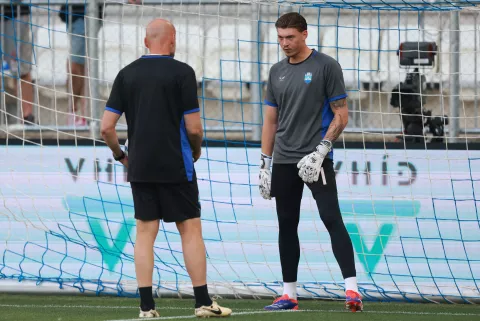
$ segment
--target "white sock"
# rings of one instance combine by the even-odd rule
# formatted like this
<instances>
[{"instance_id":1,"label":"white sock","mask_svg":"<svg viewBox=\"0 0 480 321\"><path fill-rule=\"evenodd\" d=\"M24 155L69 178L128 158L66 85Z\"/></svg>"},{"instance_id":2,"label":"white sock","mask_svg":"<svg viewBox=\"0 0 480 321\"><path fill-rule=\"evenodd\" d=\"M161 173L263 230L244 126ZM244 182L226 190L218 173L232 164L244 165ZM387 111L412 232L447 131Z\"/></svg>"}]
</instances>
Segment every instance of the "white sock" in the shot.
<instances>
[{"instance_id":1,"label":"white sock","mask_svg":"<svg viewBox=\"0 0 480 321\"><path fill-rule=\"evenodd\" d=\"M355 292L359 293L357 284L357 280L356 277L350 277L345 279L345 285L346 291L351 290L355 291Z\"/></svg>"},{"instance_id":2,"label":"white sock","mask_svg":"<svg viewBox=\"0 0 480 321\"><path fill-rule=\"evenodd\" d=\"M290 298L296 300L297 298L297 293L296 288L297 282L284 282L284 287L283 294L287 294L289 297Z\"/></svg>"}]
</instances>

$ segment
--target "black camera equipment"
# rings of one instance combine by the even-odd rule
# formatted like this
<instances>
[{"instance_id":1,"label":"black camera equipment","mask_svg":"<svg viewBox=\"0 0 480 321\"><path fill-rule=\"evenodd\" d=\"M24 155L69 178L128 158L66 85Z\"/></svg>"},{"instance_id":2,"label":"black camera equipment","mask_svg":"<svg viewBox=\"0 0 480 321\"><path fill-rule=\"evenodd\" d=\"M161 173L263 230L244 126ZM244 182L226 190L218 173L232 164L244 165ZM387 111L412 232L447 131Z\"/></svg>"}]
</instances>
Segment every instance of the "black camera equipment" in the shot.
<instances>
[{"instance_id":1,"label":"black camera equipment","mask_svg":"<svg viewBox=\"0 0 480 321\"><path fill-rule=\"evenodd\" d=\"M427 98L424 94L427 88L425 76L419 72L419 67L432 67L434 64L437 47L435 42L405 42L400 44L397 54L400 58L400 66L415 67L414 72L408 72L404 81L393 88L390 103L394 107L400 108L402 123L403 121L403 132L405 141L416 142L424 142L426 130L434 136L430 142L442 142L444 134L444 126L448 124L448 119L446 115L442 117L432 117L431 111L423 109Z\"/></svg>"}]
</instances>

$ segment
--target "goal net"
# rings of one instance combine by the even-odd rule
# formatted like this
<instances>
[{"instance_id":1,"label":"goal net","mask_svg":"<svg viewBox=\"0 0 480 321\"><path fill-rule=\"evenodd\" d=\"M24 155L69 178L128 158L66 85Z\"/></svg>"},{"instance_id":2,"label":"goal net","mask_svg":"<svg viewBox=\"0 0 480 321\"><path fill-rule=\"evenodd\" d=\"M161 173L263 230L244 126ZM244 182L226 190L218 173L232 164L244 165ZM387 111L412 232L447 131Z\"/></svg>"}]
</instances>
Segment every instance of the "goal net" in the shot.
<instances>
[{"instance_id":1,"label":"goal net","mask_svg":"<svg viewBox=\"0 0 480 321\"><path fill-rule=\"evenodd\" d=\"M135 295L137 291L134 266L135 223L131 190L123 167L112 159L111 152L98 135L98 126L117 71L147 52L143 45L146 24L158 16L170 20L177 30L177 50L175 58L191 65L195 69L205 137L202 157L196 164L202 210L203 235L206 243L209 287L211 294L239 297L273 297L282 291L282 278L278 248L278 226L274 200L262 200L258 190L259 144L264 107L262 103L270 67L285 57L278 44L274 23L281 14L295 10L305 16L308 24L307 46L335 58L342 66L348 94L349 124L335 146L334 164L342 216L353 243L360 291L366 300L422 300L438 302L480 302L480 218L479 214L480 162L479 129L480 47L479 0L445 1L369 1L288 1L146 0L134 4L127 1L29 0L20 2L1 1L1 40L2 66L0 104L0 290ZM298 277L298 294L306 298L344 299L344 282L331 248L330 239L308 188L304 191L299 229L301 256ZM189 296L194 293L183 260L180 238L174 224L162 224L155 245L154 287L159 296ZM128 133L123 115L117 128L122 145Z\"/></svg>"}]
</instances>

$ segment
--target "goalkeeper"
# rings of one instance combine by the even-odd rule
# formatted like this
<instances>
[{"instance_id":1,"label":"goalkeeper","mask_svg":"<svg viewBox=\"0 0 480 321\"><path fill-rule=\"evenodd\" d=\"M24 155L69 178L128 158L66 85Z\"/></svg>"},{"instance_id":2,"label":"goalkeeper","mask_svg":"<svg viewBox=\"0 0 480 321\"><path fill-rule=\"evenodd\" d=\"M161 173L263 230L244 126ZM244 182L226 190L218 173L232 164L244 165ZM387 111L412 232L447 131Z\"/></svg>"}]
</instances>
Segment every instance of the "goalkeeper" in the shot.
<instances>
[{"instance_id":1,"label":"goalkeeper","mask_svg":"<svg viewBox=\"0 0 480 321\"><path fill-rule=\"evenodd\" d=\"M200 157L203 132L199 112L196 78L193 68L172 58L175 52L175 27L166 20L156 19L149 23L146 31L145 44L150 52L120 70L114 82L102 121L102 136L112 151L115 159L128 167L128 180L131 184L136 222L136 237L134 253L135 267L140 296L140 318L158 317L152 293L152 278L154 266L154 244L159 228L159 220L166 222L175 222L181 237L186 268L192 282L195 299L195 316L200 317L218 317L231 315L231 310L220 306L209 297L206 281L206 254L201 228L199 194L194 164ZM124 112L128 130L128 158L120 148L115 128L117 121Z\"/></svg>"},{"instance_id":2,"label":"goalkeeper","mask_svg":"<svg viewBox=\"0 0 480 321\"><path fill-rule=\"evenodd\" d=\"M301 201L305 182L311 191L316 202L322 220L330 235L333 252L345 280L346 292L346 307L354 312L363 308L357 286L353 247L340 213L333 162L332 143L340 136L348 121L348 110L342 70L339 64L331 57L308 48L305 41L307 37L307 24L303 16L297 13L287 13L279 18L276 23L278 38L281 47L287 57L273 66L270 71L265 101L266 109L261 142L262 153L259 180L260 192L263 198L268 199L275 197L279 228L279 248L284 286L283 294L265 309L270 310L298 310L296 285L300 251L298 232ZM272 175L269 173L273 155Z\"/></svg>"}]
</instances>

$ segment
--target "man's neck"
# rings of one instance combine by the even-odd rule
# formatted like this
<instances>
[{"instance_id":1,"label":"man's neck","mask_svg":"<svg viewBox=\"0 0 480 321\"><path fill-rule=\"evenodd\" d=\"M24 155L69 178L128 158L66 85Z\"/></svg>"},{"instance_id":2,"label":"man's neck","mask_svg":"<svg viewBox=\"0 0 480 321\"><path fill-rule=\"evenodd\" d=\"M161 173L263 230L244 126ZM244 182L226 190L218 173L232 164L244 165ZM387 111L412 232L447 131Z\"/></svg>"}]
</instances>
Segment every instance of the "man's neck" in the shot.
<instances>
[{"instance_id":1,"label":"man's neck","mask_svg":"<svg viewBox=\"0 0 480 321\"><path fill-rule=\"evenodd\" d=\"M171 55L170 50L169 50L162 48L152 48L149 52L150 55L156 55L169 56Z\"/></svg>"},{"instance_id":2,"label":"man's neck","mask_svg":"<svg viewBox=\"0 0 480 321\"><path fill-rule=\"evenodd\" d=\"M296 55L289 58L289 62L294 64L299 63L307 59L311 54L313 50L307 47L306 46L303 50Z\"/></svg>"},{"instance_id":3,"label":"man's neck","mask_svg":"<svg viewBox=\"0 0 480 321\"><path fill-rule=\"evenodd\" d=\"M146 55L156 55L165 56L169 56L171 55L164 52L151 52Z\"/></svg>"}]
</instances>

